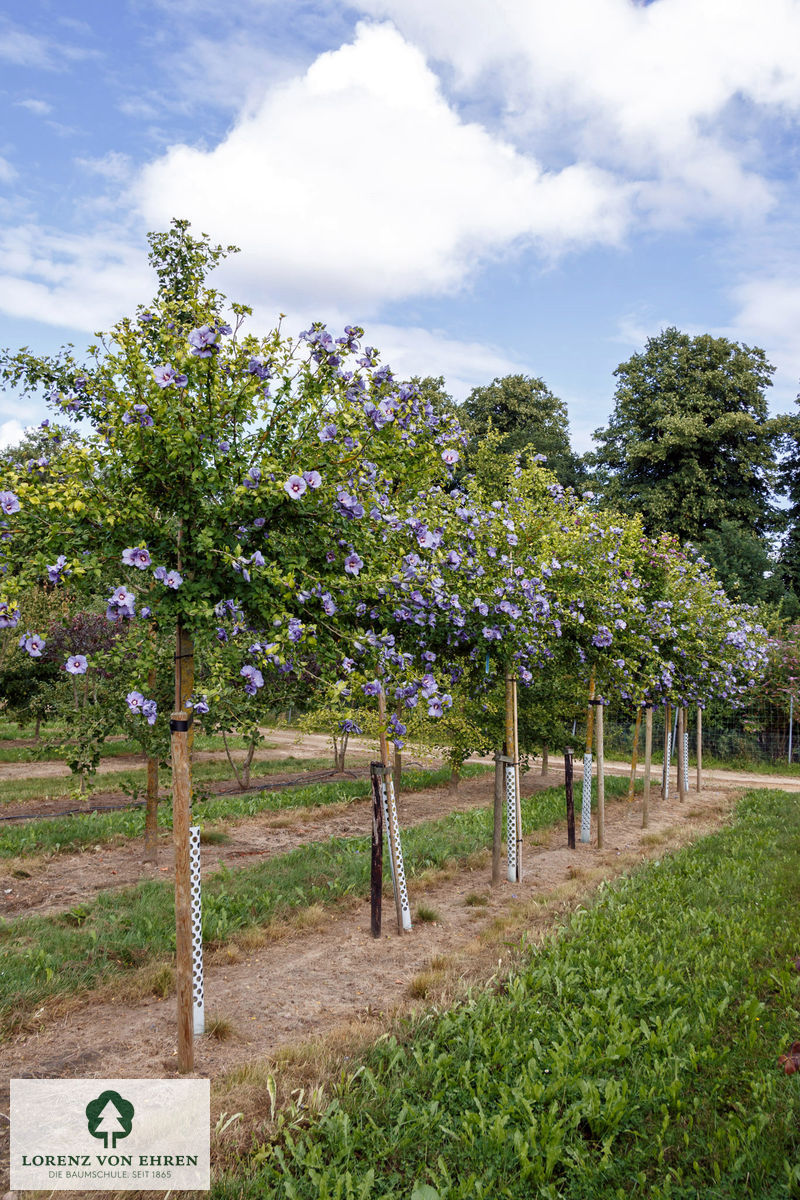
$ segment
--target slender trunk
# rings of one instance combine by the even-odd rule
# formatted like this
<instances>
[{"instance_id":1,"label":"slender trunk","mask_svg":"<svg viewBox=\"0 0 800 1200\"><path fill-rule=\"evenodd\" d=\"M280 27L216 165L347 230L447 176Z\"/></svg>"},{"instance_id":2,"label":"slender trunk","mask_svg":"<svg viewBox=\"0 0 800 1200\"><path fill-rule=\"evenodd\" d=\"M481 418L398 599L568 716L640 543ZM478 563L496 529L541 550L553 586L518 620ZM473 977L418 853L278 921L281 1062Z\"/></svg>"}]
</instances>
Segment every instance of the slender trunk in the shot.
<instances>
[{"instance_id":1,"label":"slender trunk","mask_svg":"<svg viewBox=\"0 0 800 1200\"><path fill-rule=\"evenodd\" d=\"M702 789L702 709L698 704L697 717L697 790L699 795Z\"/></svg>"},{"instance_id":2,"label":"slender trunk","mask_svg":"<svg viewBox=\"0 0 800 1200\"><path fill-rule=\"evenodd\" d=\"M641 707L637 707L633 744L629 787L627 798L629 802L633 801L635 790L635 784L638 761L638 756L641 721Z\"/></svg>"},{"instance_id":3,"label":"slender trunk","mask_svg":"<svg viewBox=\"0 0 800 1200\"><path fill-rule=\"evenodd\" d=\"M242 773L243 779L243 790L248 790L250 786L251 768L257 743L258 733L257 730L252 736L245 756Z\"/></svg>"},{"instance_id":4,"label":"slender trunk","mask_svg":"<svg viewBox=\"0 0 800 1200\"><path fill-rule=\"evenodd\" d=\"M158 855L158 759L148 755L147 760L147 780L144 843L144 860L153 864L157 863ZM150 697L154 695L157 683L155 666L148 672L148 684Z\"/></svg>"},{"instance_id":5,"label":"slender trunk","mask_svg":"<svg viewBox=\"0 0 800 1200\"><path fill-rule=\"evenodd\" d=\"M542 757L541 774L546 777L549 773L549 747L545 745L542 752Z\"/></svg>"},{"instance_id":6,"label":"slender trunk","mask_svg":"<svg viewBox=\"0 0 800 1200\"><path fill-rule=\"evenodd\" d=\"M649 827L649 811L651 776L652 744L653 716L653 707L648 704L646 712L644 780L643 793L642 828Z\"/></svg>"},{"instance_id":7,"label":"slender trunk","mask_svg":"<svg viewBox=\"0 0 800 1200\"><path fill-rule=\"evenodd\" d=\"M37 716L35 722L34 739L37 743L40 739L40 732L42 720L41 716Z\"/></svg>"},{"instance_id":8,"label":"slender trunk","mask_svg":"<svg viewBox=\"0 0 800 1200\"><path fill-rule=\"evenodd\" d=\"M687 785L684 754L684 740L685 710L681 705L677 711L677 766L678 798L681 803L686 800Z\"/></svg>"},{"instance_id":9,"label":"slender trunk","mask_svg":"<svg viewBox=\"0 0 800 1200\"><path fill-rule=\"evenodd\" d=\"M503 767L502 757L499 751L495 751L495 758L493 829L492 874L492 886L497 886L501 880L502 817L502 809L504 796Z\"/></svg>"},{"instance_id":10,"label":"slender trunk","mask_svg":"<svg viewBox=\"0 0 800 1200\"><path fill-rule=\"evenodd\" d=\"M451 764L451 770L449 784L450 789L455 791L459 785L461 777L461 763Z\"/></svg>"},{"instance_id":11,"label":"slender trunk","mask_svg":"<svg viewBox=\"0 0 800 1200\"><path fill-rule=\"evenodd\" d=\"M147 756L147 779L144 848L144 860L154 864L158 861L158 761L157 757Z\"/></svg>"},{"instance_id":12,"label":"slender trunk","mask_svg":"<svg viewBox=\"0 0 800 1200\"><path fill-rule=\"evenodd\" d=\"M597 768L597 849L602 849L604 845L604 738L603 734L604 720L603 704L597 705L596 722Z\"/></svg>"},{"instance_id":13,"label":"slender trunk","mask_svg":"<svg viewBox=\"0 0 800 1200\"><path fill-rule=\"evenodd\" d=\"M191 794L188 736L188 722L186 709L172 713L171 734L173 804L173 831L175 862L176 975L177 982L178 1070L182 1073L190 1072L194 1065L193 1024L192 955L190 856L190 816Z\"/></svg>"},{"instance_id":14,"label":"slender trunk","mask_svg":"<svg viewBox=\"0 0 800 1200\"><path fill-rule=\"evenodd\" d=\"M401 785L402 767L402 752L395 741L393 744L393 780L394 784L395 798L399 812L400 806ZM402 703L397 705L396 714L398 720L402 717L403 711Z\"/></svg>"},{"instance_id":15,"label":"slender trunk","mask_svg":"<svg viewBox=\"0 0 800 1200\"><path fill-rule=\"evenodd\" d=\"M240 790L245 791L244 783L230 749L227 740L226 732L223 729L222 736L227 759L232 769L238 786Z\"/></svg>"}]
</instances>

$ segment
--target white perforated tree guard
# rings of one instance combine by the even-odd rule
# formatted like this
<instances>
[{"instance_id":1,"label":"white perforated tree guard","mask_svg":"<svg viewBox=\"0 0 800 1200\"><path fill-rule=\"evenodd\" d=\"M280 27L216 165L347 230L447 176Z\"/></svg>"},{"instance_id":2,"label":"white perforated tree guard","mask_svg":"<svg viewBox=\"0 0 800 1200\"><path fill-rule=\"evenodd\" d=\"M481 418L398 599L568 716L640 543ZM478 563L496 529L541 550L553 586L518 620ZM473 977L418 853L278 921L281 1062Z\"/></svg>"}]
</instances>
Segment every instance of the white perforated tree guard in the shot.
<instances>
[{"instance_id":1,"label":"white perforated tree guard","mask_svg":"<svg viewBox=\"0 0 800 1200\"><path fill-rule=\"evenodd\" d=\"M516 815L517 811L516 798L516 776L513 764L507 763L505 767L507 850L507 880L513 883L517 882L517 826Z\"/></svg>"},{"instance_id":2,"label":"white perforated tree guard","mask_svg":"<svg viewBox=\"0 0 800 1200\"><path fill-rule=\"evenodd\" d=\"M205 1026L204 1007L202 920L201 871L200 840L200 827L190 826L190 877L191 899L192 942L193 1031L195 1035L203 1034Z\"/></svg>"},{"instance_id":3,"label":"white perforated tree guard","mask_svg":"<svg viewBox=\"0 0 800 1200\"><path fill-rule=\"evenodd\" d=\"M384 813L384 821L389 852L393 886L395 897L399 894L400 900L402 927L408 932L412 927L399 826L393 786L388 787L385 778L380 782ZM395 837L391 836L394 829Z\"/></svg>"},{"instance_id":4,"label":"white perforated tree guard","mask_svg":"<svg viewBox=\"0 0 800 1200\"><path fill-rule=\"evenodd\" d=\"M664 767L664 797L665 801L669 799L670 771L671 767L672 741L671 736L667 738L666 747L666 753Z\"/></svg>"},{"instance_id":5,"label":"white perforated tree guard","mask_svg":"<svg viewBox=\"0 0 800 1200\"><path fill-rule=\"evenodd\" d=\"M588 844L591 839L591 793L592 771L592 753L585 753L583 759L583 778L580 841Z\"/></svg>"},{"instance_id":6,"label":"white perforated tree guard","mask_svg":"<svg viewBox=\"0 0 800 1200\"><path fill-rule=\"evenodd\" d=\"M689 783L689 735L687 730L683 736L683 745L682 749L683 757L683 770L684 788L688 793Z\"/></svg>"}]
</instances>

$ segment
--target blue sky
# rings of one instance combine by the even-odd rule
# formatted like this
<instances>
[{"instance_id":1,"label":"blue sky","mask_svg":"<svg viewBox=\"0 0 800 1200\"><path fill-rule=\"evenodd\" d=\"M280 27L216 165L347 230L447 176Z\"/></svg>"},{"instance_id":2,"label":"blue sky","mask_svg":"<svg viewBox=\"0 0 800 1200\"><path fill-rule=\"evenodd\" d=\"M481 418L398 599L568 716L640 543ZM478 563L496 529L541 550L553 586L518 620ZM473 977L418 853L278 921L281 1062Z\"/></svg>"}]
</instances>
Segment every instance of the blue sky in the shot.
<instances>
[{"instance_id":1,"label":"blue sky","mask_svg":"<svg viewBox=\"0 0 800 1200\"><path fill-rule=\"evenodd\" d=\"M221 270L220 285L233 297L252 304L264 330L283 312L295 332L314 319L360 323L400 374L443 374L455 396L513 370L540 376L568 403L574 443L583 450L612 409L615 367L669 323L692 333L709 331L765 348L776 369L772 411L791 408L800 376L800 244L797 225L800 10L799 0L559 0L363 0L352 5L325 0L242 0L227 9L214 0L6 0L0 20L0 345L48 352L67 340L81 346L154 291L146 262L145 233L183 215L218 241L243 247ZM0 443L45 414L38 404L0 395Z\"/></svg>"}]
</instances>

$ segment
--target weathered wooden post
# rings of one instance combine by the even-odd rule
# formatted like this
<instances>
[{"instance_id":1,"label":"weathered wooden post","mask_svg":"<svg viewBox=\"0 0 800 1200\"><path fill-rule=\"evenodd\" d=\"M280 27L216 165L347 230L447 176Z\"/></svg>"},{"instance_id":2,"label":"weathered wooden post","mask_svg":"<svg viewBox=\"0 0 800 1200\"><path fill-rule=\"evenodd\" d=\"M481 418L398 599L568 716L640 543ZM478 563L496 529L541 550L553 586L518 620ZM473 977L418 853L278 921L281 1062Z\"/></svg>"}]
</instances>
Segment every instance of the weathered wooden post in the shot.
<instances>
[{"instance_id":1,"label":"weathered wooden post","mask_svg":"<svg viewBox=\"0 0 800 1200\"><path fill-rule=\"evenodd\" d=\"M587 713L585 749L583 760L583 774L581 828L581 841L588 844L591 839L591 789L592 767L592 749L594 734L594 720L595 668L592 668L590 679Z\"/></svg>"},{"instance_id":2,"label":"weathered wooden post","mask_svg":"<svg viewBox=\"0 0 800 1200\"><path fill-rule=\"evenodd\" d=\"M669 776L671 756L672 735L671 724L672 716L671 705L668 701L665 708L664 743L664 750L662 774L662 800L667 801L669 797Z\"/></svg>"},{"instance_id":3,"label":"weathered wooden post","mask_svg":"<svg viewBox=\"0 0 800 1200\"><path fill-rule=\"evenodd\" d=\"M699 795L702 789L702 707L698 705L697 714L697 790Z\"/></svg>"},{"instance_id":4,"label":"weathered wooden post","mask_svg":"<svg viewBox=\"0 0 800 1200\"><path fill-rule=\"evenodd\" d=\"M576 845L575 832L575 822L573 780L574 776L573 749L569 746L564 752L565 786L568 842L568 848L575 849Z\"/></svg>"},{"instance_id":5,"label":"weathered wooden post","mask_svg":"<svg viewBox=\"0 0 800 1200\"><path fill-rule=\"evenodd\" d=\"M643 792L642 827L646 829L649 825L649 810L651 779L653 719L653 706L649 704L646 707L645 740L645 758Z\"/></svg>"},{"instance_id":6,"label":"weathered wooden post","mask_svg":"<svg viewBox=\"0 0 800 1200\"><path fill-rule=\"evenodd\" d=\"M602 849L604 845L604 708L602 701L597 704L596 721L597 782L597 849Z\"/></svg>"},{"instance_id":7,"label":"weathered wooden post","mask_svg":"<svg viewBox=\"0 0 800 1200\"><path fill-rule=\"evenodd\" d=\"M411 916L405 875L401 840L388 751L388 743L386 733L386 713L384 692L382 683L378 698L380 729L380 746L382 762L385 769L382 782L382 794L396 910L399 935L411 929Z\"/></svg>"},{"instance_id":8,"label":"weathered wooden post","mask_svg":"<svg viewBox=\"0 0 800 1200\"><path fill-rule=\"evenodd\" d=\"M372 794L372 835L371 858L371 933L374 938L381 937L383 858L383 799L381 782L383 777L384 768L382 763L370 762L370 771Z\"/></svg>"},{"instance_id":9,"label":"weathered wooden post","mask_svg":"<svg viewBox=\"0 0 800 1200\"><path fill-rule=\"evenodd\" d=\"M632 802L634 798L636 774L638 763L638 756L641 722L641 707L637 706L633 743L629 786L627 797L628 801Z\"/></svg>"},{"instance_id":10,"label":"weathered wooden post","mask_svg":"<svg viewBox=\"0 0 800 1200\"><path fill-rule=\"evenodd\" d=\"M493 819L492 874L492 885L497 886L501 880L502 821L503 799L503 757L500 751L495 751L494 796Z\"/></svg>"},{"instance_id":11,"label":"weathered wooden post","mask_svg":"<svg viewBox=\"0 0 800 1200\"><path fill-rule=\"evenodd\" d=\"M175 869L176 971L178 1031L178 1070L182 1073L192 1072L194 1064L193 1030L192 951L190 856L190 798L191 792L188 741L189 719L186 710L178 710L172 714L170 723L171 739L173 795L173 829Z\"/></svg>"},{"instance_id":12,"label":"weathered wooden post","mask_svg":"<svg viewBox=\"0 0 800 1200\"><path fill-rule=\"evenodd\" d=\"M677 770L678 798L680 802L685 801L687 792L686 769L684 757L684 733L685 711L683 706L679 706L677 712L677 737L678 741L677 750Z\"/></svg>"}]
</instances>

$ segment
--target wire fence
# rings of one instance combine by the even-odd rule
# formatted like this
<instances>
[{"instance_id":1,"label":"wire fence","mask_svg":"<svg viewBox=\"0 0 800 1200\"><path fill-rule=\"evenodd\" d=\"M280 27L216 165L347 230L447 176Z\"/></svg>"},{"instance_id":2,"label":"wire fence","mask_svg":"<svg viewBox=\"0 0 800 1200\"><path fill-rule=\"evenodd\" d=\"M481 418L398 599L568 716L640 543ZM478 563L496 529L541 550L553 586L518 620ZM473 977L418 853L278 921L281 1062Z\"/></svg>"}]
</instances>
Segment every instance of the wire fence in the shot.
<instances>
[{"instance_id":1,"label":"wire fence","mask_svg":"<svg viewBox=\"0 0 800 1200\"><path fill-rule=\"evenodd\" d=\"M712 703L702 714L702 756L707 764L716 761L730 765L800 763L800 705L796 711L787 699L785 706L758 700L740 708ZM610 705L605 718L605 751L607 757L630 758L635 732L635 711L615 711ZM665 708L655 708L653 712L653 761L660 762L663 757ZM689 753L692 762L696 762L697 742L697 709L693 706L688 713ZM677 713L672 709L670 734L675 745ZM643 747L644 724L642 719L640 734L640 755Z\"/></svg>"}]
</instances>

